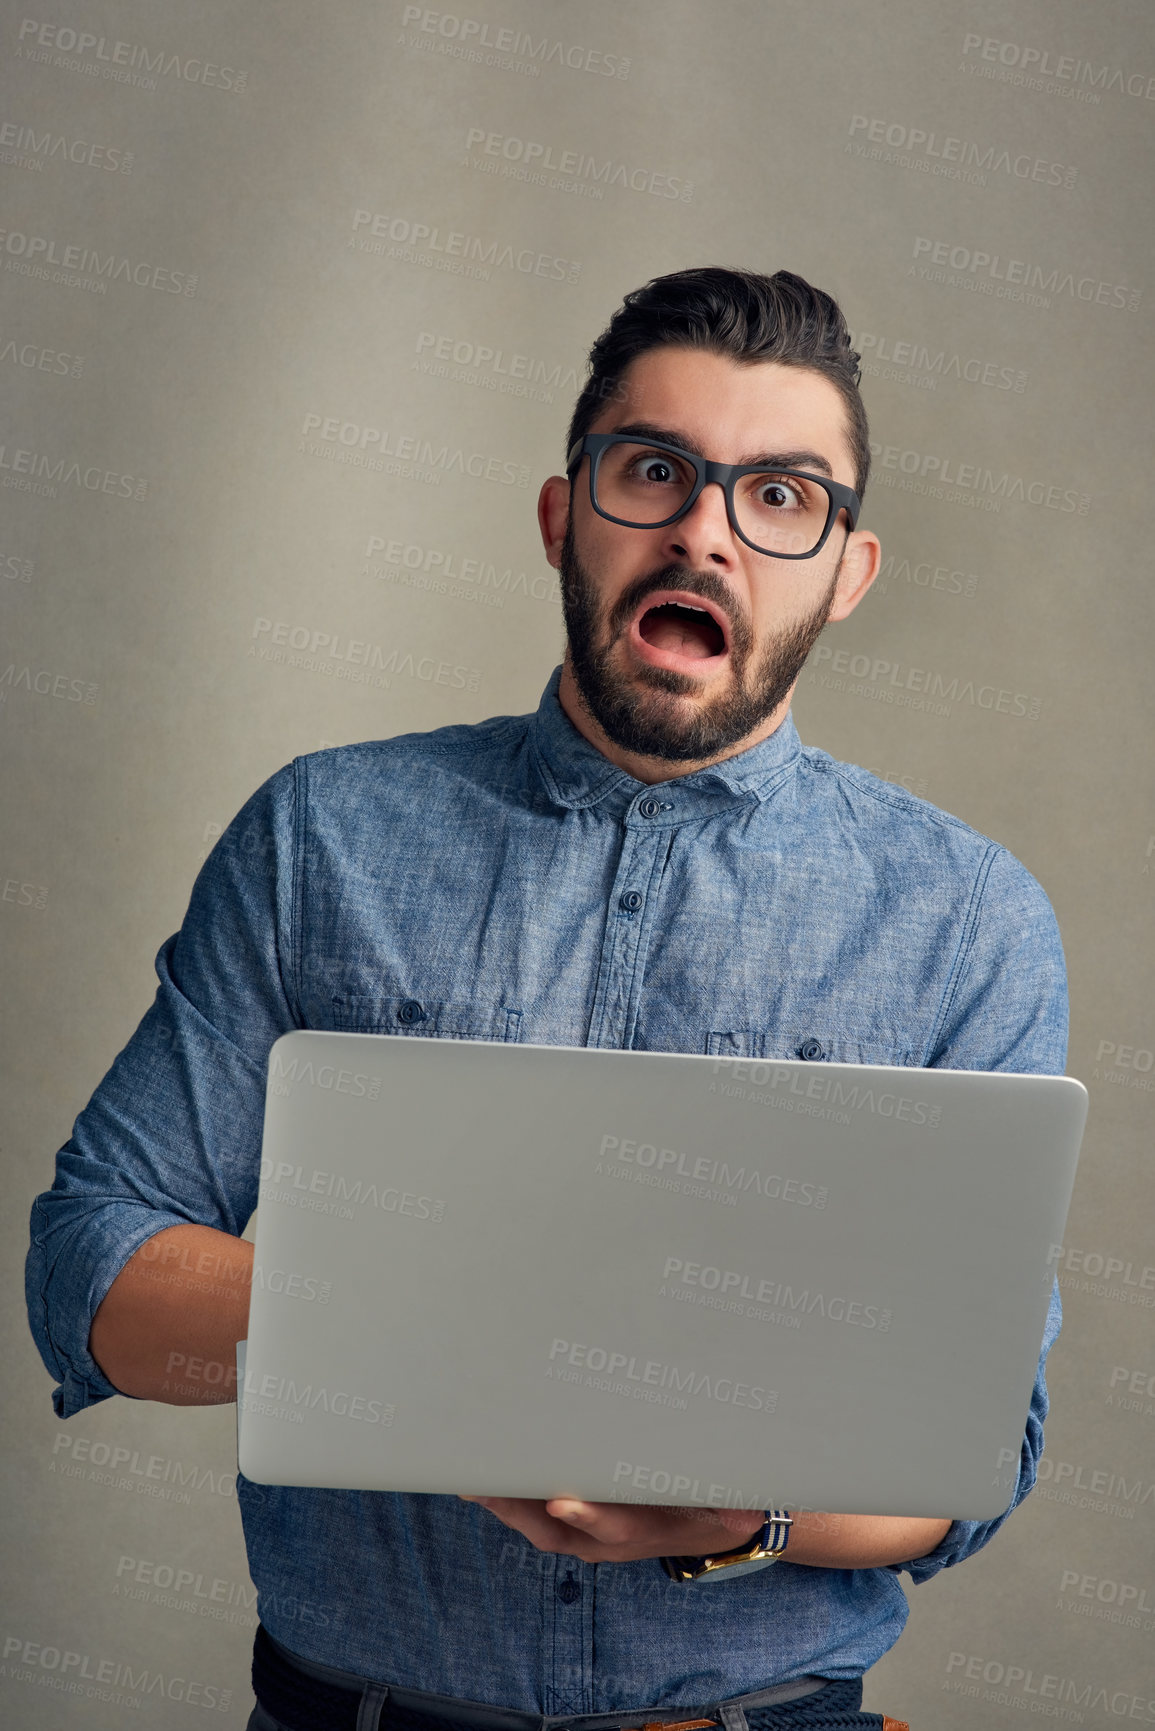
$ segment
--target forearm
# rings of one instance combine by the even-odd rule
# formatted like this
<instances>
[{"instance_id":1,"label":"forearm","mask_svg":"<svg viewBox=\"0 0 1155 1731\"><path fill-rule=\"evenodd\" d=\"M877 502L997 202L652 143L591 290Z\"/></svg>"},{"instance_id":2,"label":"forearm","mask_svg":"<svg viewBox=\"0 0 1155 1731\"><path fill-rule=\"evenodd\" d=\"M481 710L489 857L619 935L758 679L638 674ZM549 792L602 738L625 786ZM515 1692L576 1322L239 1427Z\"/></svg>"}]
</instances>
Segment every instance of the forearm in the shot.
<instances>
[{"instance_id":1,"label":"forearm","mask_svg":"<svg viewBox=\"0 0 1155 1731\"><path fill-rule=\"evenodd\" d=\"M593 1503L565 1496L547 1500L482 1497L470 1494L462 1500L480 1504L506 1525L522 1533L538 1550L576 1556L590 1563L615 1563L667 1556L716 1556L746 1545L760 1529L756 1511ZM934 1551L950 1527L950 1519L862 1516L792 1511L794 1520L786 1550L787 1562L837 1569L869 1568L911 1562Z\"/></svg>"},{"instance_id":2,"label":"forearm","mask_svg":"<svg viewBox=\"0 0 1155 1731\"><path fill-rule=\"evenodd\" d=\"M228 1403L236 1400L235 1344L246 1337L254 1245L208 1226L188 1224L163 1229L138 1249L119 1274L94 1315L88 1349L109 1381L125 1394L181 1406Z\"/></svg>"},{"instance_id":3,"label":"forearm","mask_svg":"<svg viewBox=\"0 0 1155 1731\"><path fill-rule=\"evenodd\" d=\"M794 1514L786 1555L791 1563L831 1568L870 1568L911 1561L934 1551L952 1525L950 1519L851 1515L810 1512Z\"/></svg>"}]
</instances>

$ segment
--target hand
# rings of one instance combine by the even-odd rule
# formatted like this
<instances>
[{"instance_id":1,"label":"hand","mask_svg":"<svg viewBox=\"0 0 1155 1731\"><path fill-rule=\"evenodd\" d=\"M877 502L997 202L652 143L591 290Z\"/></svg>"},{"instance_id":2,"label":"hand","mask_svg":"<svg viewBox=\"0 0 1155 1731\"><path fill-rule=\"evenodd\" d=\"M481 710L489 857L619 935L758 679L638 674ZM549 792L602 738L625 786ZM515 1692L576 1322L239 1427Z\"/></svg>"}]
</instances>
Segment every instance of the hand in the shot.
<instances>
[{"instance_id":1,"label":"hand","mask_svg":"<svg viewBox=\"0 0 1155 1731\"><path fill-rule=\"evenodd\" d=\"M730 1510L594 1503L567 1497L546 1500L461 1496L461 1500L481 1505L512 1529L520 1532L540 1551L573 1556L587 1563L622 1562L673 1555L710 1555L736 1549L760 1531L764 1521L763 1510Z\"/></svg>"}]
</instances>

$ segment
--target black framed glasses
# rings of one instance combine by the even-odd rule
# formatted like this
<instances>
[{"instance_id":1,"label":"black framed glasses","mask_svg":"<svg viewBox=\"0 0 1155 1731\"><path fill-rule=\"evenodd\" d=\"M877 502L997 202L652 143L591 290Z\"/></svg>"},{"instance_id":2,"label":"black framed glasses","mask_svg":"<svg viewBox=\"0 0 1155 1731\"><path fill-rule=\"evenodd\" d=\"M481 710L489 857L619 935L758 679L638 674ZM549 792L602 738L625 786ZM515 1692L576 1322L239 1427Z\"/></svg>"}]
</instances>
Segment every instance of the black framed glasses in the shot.
<instances>
[{"instance_id":1,"label":"black framed glasses","mask_svg":"<svg viewBox=\"0 0 1155 1731\"><path fill-rule=\"evenodd\" d=\"M780 558L811 558L822 549L840 510L845 511L853 531L862 505L853 489L813 473L769 466L730 465L711 461L672 445L626 433L586 434L572 446L567 459L567 474L572 478L584 455L589 457L590 499L595 511L608 520L626 527L653 528L672 525L690 511L706 485L717 483L723 490L729 524L740 539L754 551Z\"/></svg>"}]
</instances>

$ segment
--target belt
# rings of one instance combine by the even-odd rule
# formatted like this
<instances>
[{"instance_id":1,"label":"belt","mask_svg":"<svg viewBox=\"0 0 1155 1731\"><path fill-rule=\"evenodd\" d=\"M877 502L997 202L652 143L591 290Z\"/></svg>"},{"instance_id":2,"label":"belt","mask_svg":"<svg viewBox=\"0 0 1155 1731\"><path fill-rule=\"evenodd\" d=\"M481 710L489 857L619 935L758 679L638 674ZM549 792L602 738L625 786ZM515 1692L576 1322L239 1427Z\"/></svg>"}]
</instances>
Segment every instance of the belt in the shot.
<instances>
[{"instance_id":1,"label":"belt","mask_svg":"<svg viewBox=\"0 0 1155 1731\"><path fill-rule=\"evenodd\" d=\"M785 1731L789 1727L882 1727L896 1723L859 1711L861 1679L842 1681L813 1676L696 1709L672 1709L668 1718L657 1718L660 1708L591 1715L540 1715L389 1685L316 1663L290 1651L258 1624L254 1645L252 1675L253 1691L264 1709L292 1731L708 1731Z\"/></svg>"}]
</instances>

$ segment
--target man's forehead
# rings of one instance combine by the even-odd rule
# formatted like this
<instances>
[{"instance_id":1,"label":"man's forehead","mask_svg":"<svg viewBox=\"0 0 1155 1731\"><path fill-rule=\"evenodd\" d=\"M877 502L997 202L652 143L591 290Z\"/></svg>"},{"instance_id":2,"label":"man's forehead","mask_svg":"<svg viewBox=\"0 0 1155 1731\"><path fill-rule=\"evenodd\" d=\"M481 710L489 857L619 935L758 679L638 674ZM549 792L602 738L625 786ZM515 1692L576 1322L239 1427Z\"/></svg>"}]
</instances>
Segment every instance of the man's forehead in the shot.
<instances>
[{"instance_id":1,"label":"man's forehead","mask_svg":"<svg viewBox=\"0 0 1155 1731\"><path fill-rule=\"evenodd\" d=\"M836 385L813 369L771 361L738 362L712 351L665 346L641 353L623 373L613 399L594 421L594 430L610 432L638 421L679 434L717 459L735 461L778 449L808 448L824 453L836 469L851 466L845 407Z\"/></svg>"}]
</instances>

